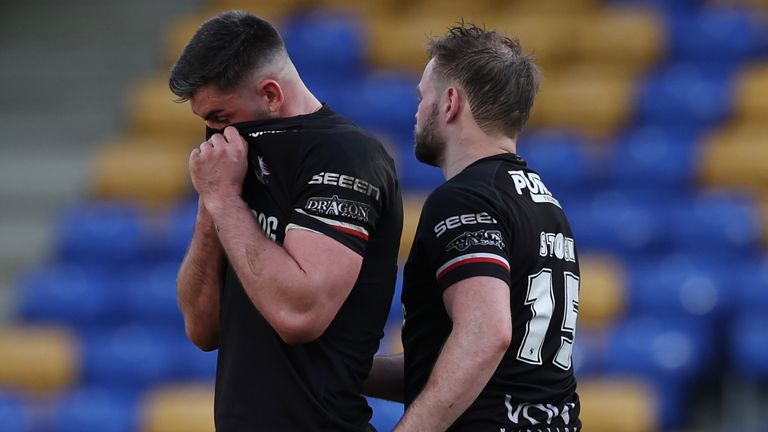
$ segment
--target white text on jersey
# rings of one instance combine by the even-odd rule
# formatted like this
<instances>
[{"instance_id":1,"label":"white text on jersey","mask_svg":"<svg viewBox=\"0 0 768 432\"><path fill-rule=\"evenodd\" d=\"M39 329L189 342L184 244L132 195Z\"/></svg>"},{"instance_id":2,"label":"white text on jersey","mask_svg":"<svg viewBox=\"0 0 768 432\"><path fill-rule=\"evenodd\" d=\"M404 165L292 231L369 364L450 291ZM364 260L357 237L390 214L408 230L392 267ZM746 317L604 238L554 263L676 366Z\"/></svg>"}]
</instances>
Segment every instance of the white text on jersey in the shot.
<instances>
[{"instance_id":1,"label":"white text on jersey","mask_svg":"<svg viewBox=\"0 0 768 432\"><path fill-rule=\"evenodd\" d=\"M538 175L534 173L527 173L521 170L511 170L508 171L515 185L516 190L519 195L522 195L524 190L528 188L532 200L537 203L549 203L560 207L558 200L554 198L550 192L543 183Z\"/></svg>"},{"instance_id":2,"label":"white text on jersey","mask_svg":"<svg viewBox=\"0 0 768 432\"><path fill-rule=\"evenodd\" d=\"M435 225L434 230L436 237L440 237L445 232L450 229L456 228L462 225L469 225L481 223L497 223L497 221L485 212L474 214L464 214L456 216L452 216L442 221Z\"/></svg>"},{"instance_id":3,"label":"white text on jersey","mask_svg":"<svg viewBox=\"0 0 768 432\"><path fill-rule=\"evenodd\" d=\"M550 256L554 256L559 259L563 259L566 261L575 262L575 253L574 240L560 233L559 234L540 232L540 248L539 253L541 257Z\"/></svg>"},{"instance_id":4,"label":"white text on jersey","mask_svg":"<svg viewBox=\"0 0 768 432\"><path fill-rule=\"evenodd\" d=\"M372 185L367 181L350 176L336 173L326 172L320 172L320 173L313 175L308 184L319 184L336 185L344 188L351 189L369 196L374 196L378 201L380 198L380 189Z\"/></svg>"}]
</instances>

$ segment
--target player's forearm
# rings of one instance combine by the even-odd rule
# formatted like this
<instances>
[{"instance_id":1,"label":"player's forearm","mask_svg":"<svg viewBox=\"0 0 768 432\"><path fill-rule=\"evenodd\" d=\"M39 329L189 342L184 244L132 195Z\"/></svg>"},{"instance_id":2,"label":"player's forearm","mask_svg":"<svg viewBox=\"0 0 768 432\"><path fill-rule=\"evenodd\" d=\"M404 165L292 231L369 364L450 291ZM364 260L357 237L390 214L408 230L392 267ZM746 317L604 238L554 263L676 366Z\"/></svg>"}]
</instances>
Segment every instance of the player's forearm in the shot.
<instances>
[{"instance_id":1,"label":"player's forearm","mask_svg":"<svg viewBox=\"0 0 768 432\"><path fill-rule=\"evenodd\" d=\"M372 368L368 377L363 386L363 394L373 397L403 403L404 401L404 360L403 353L381 356L374 357Z\"/></svg>"},{"instance_id":2,"label":"player's forearm","mask_svg":"<svg viewBox=\"0 0 768 432\"><path fill-rule=\"evenodd\" d=\"M217 237L213 222L201 206L189 249L180 267L177 277L177 297L179 305L184 317L186 332L191 341L202 349L207 351L217 348L219 327L220 295L224 266L224 253Z\"/></svg>"},{"instance_id":3,"label":"player's forearm","mask_svg":"<svg viewBox=\"0 0 768 432\"><path fill-rule=\"evenodd\" d=\"M313 276L307 273L284 248L267 238L257 223L246 203L239 198L215 201L208 206L216 224L220 241L246 292L254 305L262 315L287 343L300 343L320 336L297 334L312 326L308 323L313 319L312 313L318 302L322 300L316 295L318 291Z\"/></svg>"},{"instance_id":4,"label":"player's forearm","mask_svg":"<svg viewBox=\"0 0 768 432\"><path fill-rule=\"evenodd\" d=\"M491 337L485 338L473 332L462 332L455 329L445 343L428 381L421 393L409 407L395 430L397 432L415 431L422 432L443 431L452 425L455 421L474 401L488 382L501 360L508 346L508 342Z\"/></svg>"}]
</instances>

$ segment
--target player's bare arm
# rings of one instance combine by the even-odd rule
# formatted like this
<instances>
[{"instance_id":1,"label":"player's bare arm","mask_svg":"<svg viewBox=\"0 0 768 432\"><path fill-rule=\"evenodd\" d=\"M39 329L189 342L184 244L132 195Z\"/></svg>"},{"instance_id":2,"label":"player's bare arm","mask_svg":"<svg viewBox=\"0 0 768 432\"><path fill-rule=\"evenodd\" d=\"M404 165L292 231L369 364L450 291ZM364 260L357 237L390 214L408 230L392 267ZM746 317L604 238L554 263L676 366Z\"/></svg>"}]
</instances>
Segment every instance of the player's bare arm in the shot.
<instances>
[{"instance_id":1,"label":"player's bare arm","mask_svg":"<svg viewBox=\"0 0 768 432\"><path fill-rule=\"evenodd\" d=\"M474 401L491 378L510 344L512 332L510 310L509 287L500 279L482 276L465 279L450 286L443 295L446 310L453 323L452 331L443 347L425 387L406 412L394 431L400 432L413 431L426 432L446 430Z\"/></svg>"},{"instance_id":2,"label":"player's bare arm","mask_svg":"<svg viewBox=\"0 0 768 432\"><path fill-rule=\"evenodd\" d=\"M180 267L177 278L177 299L184 318L187 337L197 346L206 352L218 348L220 297L224 267L224 252L218 239L212 217L207 211L200 200L198 204L198 211L193 234L189 249Z\"/></svg>"},{"instance_id":3,"label":"player's bare arm","mask_svg":"<svg viewBox=\"0 0 768 432\"><path fill-rule=\"evenodd\" d=\"M396 402L404 403L404 357L402 352L397 354L375 356L373 362L372 368L368 377L363 386L363 393L367 396L388 400Z\"/></svg>"},{"instance_id":4,"label":"player's bare arm","mask_svg":"<svg viewBox=\"0 0 768 432\"><path fill-rule=\"evenodd\" d=\"M253 304L287 344L305 343L320 337L331 322L352 289L362 265L362 257L336 241L317 233L305 230L291 230L286 234L283 246L276 244L264 235L241 196L243 182L247 167L247 145L234 127L227 127L223 135L216 134L194 151L191 157L190 168L193 184L214 221L221 244Z\"/></svg>"}]
</instances>

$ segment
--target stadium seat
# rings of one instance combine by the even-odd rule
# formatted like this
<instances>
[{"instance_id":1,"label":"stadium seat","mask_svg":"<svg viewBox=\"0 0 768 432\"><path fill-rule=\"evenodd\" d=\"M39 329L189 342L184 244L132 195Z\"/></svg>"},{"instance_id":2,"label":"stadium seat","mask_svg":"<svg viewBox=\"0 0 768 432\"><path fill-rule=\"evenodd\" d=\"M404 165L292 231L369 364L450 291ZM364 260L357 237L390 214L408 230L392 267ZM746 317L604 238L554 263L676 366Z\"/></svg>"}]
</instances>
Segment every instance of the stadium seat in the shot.
<instances>
[{"instance_id":1,"label":"stadium seat","mask_svg":"<svg viewBox=\"0 0 768 432\"><path fill-rule=\"evenodd\" d=\"M729 73L708 69L694 63L675 63L654 72L640 82L637 95L636 119L639 123L673 127L687 128L698 130L723 120L729 113L732 105L730 88Z\"/></svg>"},{"instance_id":2,"label":"stadium seat","mask_svg":"<svg viewBox=\"0 0 768 432\"><path fill-rule=\"evenodd\" d=\"M768 93L768 62L763 62L752 65L745 68L741 71L736 81L735 98L735 116L737 122L744 123L754 123L763 122L768 114L768 99L763 96Z\"/></svg>"},{"instance_id":3,"label":"stadium seat","mask_svg":"<svg viewBox=\"0 0 768 432\"><path fill-rule=\"evenodd\" d=\"M65 328L56 326L18 325L0 326L0 388L17 390L35 394L50 394L62 390L75 383L78 373L77 341L73 334Z\"/></svg>"},{"instance_id":4,"label":"stadium seat","mask_svg":"<svg viewBox=\"0 0 768 432\"><path fill-rule=\"evenodd\" d=\"M659 413L658 400L653 388L642 380L619 376L580 379L578 386L578 391L581 403L581 411L580 415L584 429L593 432L649 432L658 430L659 420Z\"/></svg>"},{"instance_id":5,"label":"stadium seat","mask_svg":"<svg viewBox=\"0 0 768 432\"><path fill-rule=\"evenodd\" d=\"M121 306L124 293L120 290L120 278L112 278L99 262L91 264L52 264L27 271L20 279L17 285L18 298L16 308L18 317L28 321L41 322L60 322L83 328L99 324L115 323L122 319Z\"/></svg>"},{"instance_id":6,"label":"stadium seat","mask_svg":"<svg viewBox=\"0 0 768 432\"><path fill-rule=\"evenodd\" d=\"M612 5L624 7L642 7L649 8L652 10L661 11L668 15L679 15L695 11L700 6L701 0L610 0L610 4Z\"/></svg>"},{"instance_id":7,"label":"stadium seat","mask_svg":"<svg viewBox=\"0 0 768 432\"><path fill-rule=\"evenodd\" d=\"M747 260L737 267L733 269L735 279L734 284L737 296L738 310L738 314L751 313L759 313L768 309L768 256L761 259L755 260Z\"/></svg>"},{"instance_id":8,"label":"stadium seat","mask_svg":"<svg viewBox=\"0 0 768 432\"><path fill-rule=\"evenodd\" d=\"M150 207L163 207L183 197L190 188L188 170L189 149L154 146L146 146L142 147L122 145L114 145L100 148L93 161L92 193L97 199L134 201Z\"/></svg>"},{"instance_id":9,"label":"stadium seat","mask_svg":"<svg viewBox=\"0 0 768 432\"><path fill-rule=\"evenodd\" d=\"M768 126L760 123L754 123L725 128L712 135L703 143L699 165L699 179L704 186L737 187L743 187L756 192L768 192L768 172L765 168L765 161L768 157L768 146L766 146L766 137L768 137Z\"/></svg>"},{"instance_id":10,"label":"stadium seat","mask_svg":"<svg viewBox=\"0 0 768 432\"><path fill-rule=\"evenodd\" d=\"M762 310L737 317L730 328L729 336L730 346L728 351L731 356L731 364L735 372L745 378L759 380L764 383L768 376L768 335L765 331L768 327L768 320Z\"/></svg>"},{"instance_id":11,"label":"stadium seat","mask_svg":"<svg viewBox=\"0 0 768 432\"><path fill-rule=\"evenodd\" d=\"M180 377L184 371L176 361L176 353L181 342L180 329L171 330L137 324L126 324L113 328L90 330L83 333L83 345L81 355L84 382L89 385L112 386L134 389L141 389L151 384Z\"/></svg>"},{"instance_id":12,"label":"stadium seat","mask_svg":"<svg viewBox=\"0 0 768 432\"><path fill-rule=\"evenodd\" d=\"M378 431L392 431L397 423L403 415L404 409L403 404L379 399L373 398L367 398L367 402L373 411L372 417L369 423Z\"/></svg>"},{"instance_id":13,"label":"stadium seat","mask_svg":"<svg viewBox=\"0 0 768 432\"><path fill-rule=\"evenodd\" d=\"M720 65L728 67L738 65L760 53L761 39L768 35L766 31L761 29L757 21L748 11L731 8L704 8L694 14L683 14L672 16L669 22L670 46L670 56L680 61L689 61L701 64Z\"/></svg>"},{"instance_id":14,"label":"stadium seat","mask_svg":"<svg viewBox=\"0 0 768 432\"><path fill-rule=\"evenodd\" d=\"M613 147L611 160L612 184L620 188L670 189L690 187L695 180L697 156L696 134L684 128L659 127L652 125L643 125L631 129L617 137Z\"/></svg>"},{"instance_id":15,"label":"stadium seat","mask_svg":"<svg viewBox=\"0 0 768 432\"><path fill-rule=\"evenodd\" d=\"M126 270L122 276L122 288L125 293L125 306L129 320L148 324L177 326L183 328L183 319L177 303L176 294L176 277L179 269L180 261L168 261L149 264Z\"/></svg>"},{"instance_id":16,"label":"stadium seat","mask_svg":"<svg viewBox=\"0 0 768 432\"><path fill-rule=\"evenodd\" d=\"M128 391L94 387L84 387L65 393L60 396L53 415L53 425L49 430L53 432L78 432L89 431L112 432L135 432L138 413L135 393Z\"/></svg>"},{"instance_id":17,"label":"stadium seat","mask_svg":"<svg viewBox=\"0 0 768 432\"><path fill-rule=\"evenodd\" d=\"M743 194L731 190L726 191L715 191L700 195L690 202L682 200L674 204L671 221L670 240L680 249L694 252L700 250L705 242L707 249L721 253L738 253L753 254L757 251L763 235L758 206Z\"/></svg>"},{"instance_id":18,"label":"stadium seat","mask_svg":"<svg viewBox=\"0 0 768 432\"><path fill-rule=\"evenodd\" d=\"M630 308L634 314L652 314L659 317L687 317L709 327L719 318L725 318L727 312L731 311L735 301L735 295L729 293L728 288L731 281L729 270L731 263L716 255L709 257L703 255L695 256L689 252L649 258L643 261L632 262L629 273Z\"/></svg>"},{"instance_id":19,"label":"stadium seat","mask_svg":"<svg viewBox=\"0 0 768 432\"><path fill-rule=\"evenodd\" d=\"M293 14L285 19L281 26L281 32L288 52L301 75L305 78L312 74L310 81L320 81L339 83L360 77L363 73L364 43L361 25L354 15L339 11L324 11L318 10Z\"/></svg>"},{"instance_id":20,"label":"stadium seat","mask_svg":"<svg viewBox=\"0 0 768 432\"><path fill-rule=\"evenodd\" d=\"M591 181L593 173L598 171L584 142L580 135L551 129L528 131L522 134L518 143L517 153L525 159L530 167L538 172L549 190L559 198L561 191L583 187Z\"/></svg>"},{"instance_id":21,"label":"stadium seat","mask_svg":"<svg viewBox=\"0 0 768 432\"><path fill-rule=\"evenodd\" d=\"M181 201L168 212L166 222L166 227L167 243L170 249L169 258L178 258L183 257L186 252L193 233L198 207L198 197L194 196Z\"/></svg>"},{"instance_id":22,"label":"stadium seat","mask_svg":"<svg viewBox=\"0 0 768 432\"><path fill-rule=\"evenodd\" d=\"M205 126L202 120L193 114L188 103L178 103L175 96L168 87L169 72L163 72L140 81L128 95L128 104L129 130L142 137L152 137L168 142L168 146L189 148L201 142L205 135Z\"/></svg>"},{"instance_id":23,"label":"stadium seat","mask_svg":"<svg viewBox=\"0 0 768 432\"><path fill-rule=\"evenodd\" d=\"M142 432L209 432L214 430L213 413L214 394L212 385L205 383L191 383L187 384L180 384L157 386L144 395L141 405L143 414L140 422L141 426L138 430Z\"/></svg>"},{"instance_id":24,"label":"stadium seat","mask_svg":"<svg viewBox=\"0 0 768 432\"><path fill-rule=\"evenodd\" d=\"M88 264L121 263L135 260L147 251L149 240L142 221L142 213L139 207L130 202L112 201L86 201L63 209L55 220L53 244L56 258L64 262Z\"/></svg>"},{"instance_id":25,"label":"stadium seat","mask_svg":"<svg viewBox=\"0 0 768 432\"><path fill-rule=\"evenodd\" d=\"M425 193L430 192L445 182L445 178L442 172L439 168L428 165L418 161L412 153L403 156L400 161L398 172L400 183L404 190L419 193Z\"/></svg>"},{"instance_id":26,"label":"stadium seat","mask_svg":"<svg viewBox=\"0 0 768 432\"><path fill-rule=\"evenodd\" d=\"M0 393L0 427L3 431L12 432L32 432L32 426L25 408L24 402L20 398Z\"/></svg>"},{"instance_id":27,"label":"stadium seat","mask_svg":"<svg viewBox=\"0 0 768 432\"><path fill-rule=\"evenodd\" d=\"M578 29L574 33L576 48L576 61L593 65L598 65L602 68L622 69L628 76L633 76L645 70L657 61L663 52L664 33L663 24L659 18L653 14L637 10L617 9L607 9L600 13L589 16L585 19L574 21Z\"/></svg>"},{"instance_id":28,"label":"stadium seat","mask_svg":"<svg viewBox=\"0 0 768 432\"><path fill-rule=\"evenodd\" d=\"M592 137L607 137L614 133L629 121L631 113L632 81L629 76L588 68L573 68L560 71L556 74L549 74L542 85L530 118L530 126L535 127L553 127L574 129ZM599 101L599 103L589 103L585 101Z\"/></svg>"},{"instance_id":29,"label":"stadium seat","mask_svg":"<svg viewBox=\"0 0 768 432\"><path fill-rule=\"evenodd\" d=\"M405 262L410 252L418 224L421 212L426 195L410 193L403 196L403 227L400 245L399 257L401 262Z\"/></svg>"},{"instance_id":30,"label":"stadium seat","mask_svg":"<svg viewBox=\"0 0 768 432\"><path fill-rule=\"evenodd\" d=\"M588 255L582 254L579 258L580 262L581 278L579 293L579 326L604 328L611 325L620 317L626 313L627 289L623 267L617 259L607 256Z\"/></svg>"},{"instance_id":31,"label":"stadium seat","mask_svg":"<svg viewBox=\"0 0 768 432\"><path fill-rule=\"evenodd\" d=\"M583 13L588 13L597 10L600 6L600 0L517 0L510 2L499 2L503 4L506 3L507 11L514 13L529 13L552 14L560 14L569 15Z\"/></svg>"}]
</instances>

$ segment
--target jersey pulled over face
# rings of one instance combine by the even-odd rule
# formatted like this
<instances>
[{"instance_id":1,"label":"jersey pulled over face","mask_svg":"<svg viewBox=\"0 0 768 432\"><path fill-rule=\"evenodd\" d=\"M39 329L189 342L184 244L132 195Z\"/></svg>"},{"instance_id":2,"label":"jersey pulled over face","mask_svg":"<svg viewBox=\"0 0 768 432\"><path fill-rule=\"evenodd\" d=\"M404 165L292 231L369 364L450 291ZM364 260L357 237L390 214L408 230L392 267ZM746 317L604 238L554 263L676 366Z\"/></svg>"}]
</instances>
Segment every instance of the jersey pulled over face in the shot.
<instances>
[{"instance_id":1,"label":"jersey pulled over face","mask_svg":"<svg viewBox=\"0 0 768 432\"><path fill-rule=\"evenodd\" d=\"M253 430L290 431L365 431L372 412L359 392L379 344L393 296L402 219L402 204L393 162L377 140L324 106L320 111L307 115L283 119L243 123L234 125L248 143L248 169L243 187L243 197L267 237L278 243L283 243L287 231L294 229L310 230L334 239L364 257L360 274L349 296L324 334L311 343L290 346L285 344L252 304L230 264L227 270L221 300L221 329L215 395L215 424L219 432ZM208 136L219 131L208 129Z\"/></svg>"},{"instance_id":2,"label":"jersey pulled over face","mask_svg":"<svg viewBox=\"0 0 768 432\"><path fill-rule=\"evenodd\" d=\"M546 187L540 177L515 154L502 154L479 160L435 190L425 203L412 249L405 268L402 300L405 319L402 336L405 352L405 368L406 404L410 404L424 387L452 326L443 301L443 291L457 282L476 276L488 276L500 279L509 285L513 335L511 344L494 374L477 399L453 425L450 431L578 431L581 426L578 416L580 409L571 359L578 310L579 266L573 234L558 201Z\"/></svg>"}]
</instances>

